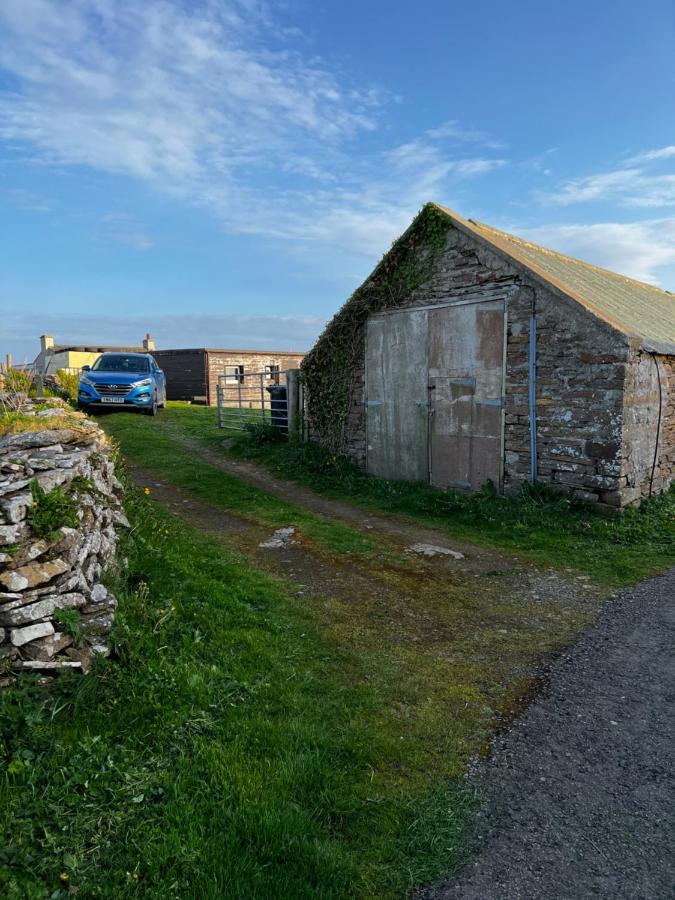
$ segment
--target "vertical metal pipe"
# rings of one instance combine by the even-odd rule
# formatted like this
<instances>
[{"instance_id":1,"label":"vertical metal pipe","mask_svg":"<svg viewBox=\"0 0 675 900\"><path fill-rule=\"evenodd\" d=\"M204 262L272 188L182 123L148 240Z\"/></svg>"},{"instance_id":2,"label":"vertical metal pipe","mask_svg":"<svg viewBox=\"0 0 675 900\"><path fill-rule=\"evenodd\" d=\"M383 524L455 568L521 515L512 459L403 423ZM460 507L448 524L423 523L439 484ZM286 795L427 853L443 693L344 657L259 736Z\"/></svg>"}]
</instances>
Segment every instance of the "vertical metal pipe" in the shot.
<instances>
[{"instance_id":1,"label":"vertical metal pipe","mask_svg":"<svg viewBox=\"0 0 675 900\"><path fill-rule=\"evenodd\" d=\"M537 338L537 324L534 308L530 318L529 341L528 374L529 409L531 470L529 479L534 483L537 479L537 432L536 409L536 360Z\"/></svg>"},{"instance_id":2,"label":"vertical metal pipe","mask_svg":"<svg viewBox=\"0 0 675 900\"><path fill-rule=\"evenodd\" d=\"M241 383L241 379L242 377L239 373L238 369L235 369L236 374L237 386L237 397L239 413L240 421L242 429L245 423L244 413L242 404Z\"/></svg>"}]
</instances>

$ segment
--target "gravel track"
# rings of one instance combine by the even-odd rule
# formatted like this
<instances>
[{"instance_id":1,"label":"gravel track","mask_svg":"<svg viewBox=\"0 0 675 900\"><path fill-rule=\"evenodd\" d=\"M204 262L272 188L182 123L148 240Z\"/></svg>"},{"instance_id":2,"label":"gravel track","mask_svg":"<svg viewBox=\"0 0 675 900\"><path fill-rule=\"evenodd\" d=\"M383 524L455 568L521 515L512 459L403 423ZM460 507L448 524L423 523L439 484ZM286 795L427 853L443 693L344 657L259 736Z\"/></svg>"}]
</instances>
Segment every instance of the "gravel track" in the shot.
<instances>
[{"instance_id":1,"label":"gravel track","mask_svg":"<svg viewBox=\"0 0 675 900\"><path fill-rule=\"evenodd\" d=\"M552 667L547 690L510 731L495 738L491 759L468 776L469 787L481 799L472 837L473 860L445 883L416 892L419 900L450 900L581 900L585 898L637 900L675 897L675 709L673 705L675 680L675 569L609 601L597 625Z\"/></svg>"}]
</instances>

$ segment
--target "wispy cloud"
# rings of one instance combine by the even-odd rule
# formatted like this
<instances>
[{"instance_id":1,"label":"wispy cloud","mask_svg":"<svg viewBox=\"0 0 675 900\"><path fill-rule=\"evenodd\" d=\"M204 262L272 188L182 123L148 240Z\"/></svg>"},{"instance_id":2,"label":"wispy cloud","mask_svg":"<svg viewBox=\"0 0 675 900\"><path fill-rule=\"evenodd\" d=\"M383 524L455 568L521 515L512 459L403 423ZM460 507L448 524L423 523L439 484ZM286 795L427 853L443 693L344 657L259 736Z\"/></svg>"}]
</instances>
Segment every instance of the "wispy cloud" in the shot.
<instances>
[{"instance_id":1,"label":"wispy cloud","mask_svg":"<svg viewBox=\"0 0 675 900\"><path fill-rule=\"evenodd\" d=\"M156 243L155 239L149 235L146 228L131 215L124 213L109 213L102 216L100 236L102 240L119 244L135 250L144 251L150 250Z\"/></svg>"},{"instance_id":2,"label":"wispy cloud","mask_svg":"<svg viewBox=\"0 0 675 900\"><path fill-rule=\"evenodd\" d=\"M450 120L440 125L426 131L426 135L433 140L450 140L473 143L477 143L491 149L504 149L505 145L504 142L497 140L486 132L480 130L468 129L464 127L456 120Z\"/></svg>"},{"instance_id":3,"label":"wispy cloud","mask_svg":"<svg viewBox=\"0 0 675 900\"><path fill-rule=\"evenodd\" d=\"M521 236L566 254L655 285L660 283L658 269L670 265L675 265L675 217L648 220L632 223L611 223L550 225L534 228L517 230ZM665 285L672 289L675 285Z\"/></svg>"},{"instance_id":4,"label":"wispy cloud","mask_svg":"<svg viewBox=\"0 0 675 900\"><path fill-rule=\"evenodd\" d=\"M376 85L359 86L326 62L309 56L302 38L265 5L246 0L143 0L69 0L5 0L0 7L0 59L18 88L0 94L0 137L24 145L27 158L44 165L79 166L126 175L215 213L229 231L318 240L325 239L371 255L375 236L380 251L424 200L446 194L459 180L485 175L506 163L489 157L501 144L486 133L449 121L396 148L359 151L359 137L377 132L392 96ZM480 150L475 155L465 152L469 144Z\"/></svg>"},{"instance_id":5,"label":"wispy cloud","mask_svg":"<svg viewBox=\"0 0 675 900\"><path fill-rule=\"evenodd\" d=\"M663 160L675 157L675 145L670 145L665 147L641 152L635 156L631 157L626 163L630 165Z\"/></svg>"},{"instance_id":6,"label":"wispy cloud","mask_svg":"<svg viewBox=\"0 0 675 900\"><path fill-rule=\"evenodd\" d=\"M645 151L629 159L620 167L565 182L555 190L540 194L538 198L553 205L564 206L580 203L604 201L612 201L623 207L638 208L654 208L675 206L675 174L671 172L655 172L648 167L652 164L675 159L675 145L666 147Z\"/></svg>"}]
</instances>

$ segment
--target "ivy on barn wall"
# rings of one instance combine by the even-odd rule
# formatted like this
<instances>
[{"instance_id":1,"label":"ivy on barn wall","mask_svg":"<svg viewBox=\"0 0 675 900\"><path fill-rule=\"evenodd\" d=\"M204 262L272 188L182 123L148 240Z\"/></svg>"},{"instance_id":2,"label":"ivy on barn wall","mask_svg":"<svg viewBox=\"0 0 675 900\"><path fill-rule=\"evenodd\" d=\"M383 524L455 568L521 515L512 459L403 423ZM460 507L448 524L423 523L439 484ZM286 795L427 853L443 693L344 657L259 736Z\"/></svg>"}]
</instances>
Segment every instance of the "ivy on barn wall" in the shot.
<instances>
[{"instance_id":1,"label":"ivy on barn wall","mask_svg":"<svg viewBox=\"0 0 675 900\"><path fill-rule=\"evenodd\" d=\"M431 202L423 208L406 232L395 242L371 275L351 296L327 326L301 365L306 388L307 408L312 436L336 454L343 450L344 434L356 372L362 367L365 350L365 328L368 317L375 312L400 306L430 279L436 262L445 249L452 222Z\"/></svg>"}]
</instances>

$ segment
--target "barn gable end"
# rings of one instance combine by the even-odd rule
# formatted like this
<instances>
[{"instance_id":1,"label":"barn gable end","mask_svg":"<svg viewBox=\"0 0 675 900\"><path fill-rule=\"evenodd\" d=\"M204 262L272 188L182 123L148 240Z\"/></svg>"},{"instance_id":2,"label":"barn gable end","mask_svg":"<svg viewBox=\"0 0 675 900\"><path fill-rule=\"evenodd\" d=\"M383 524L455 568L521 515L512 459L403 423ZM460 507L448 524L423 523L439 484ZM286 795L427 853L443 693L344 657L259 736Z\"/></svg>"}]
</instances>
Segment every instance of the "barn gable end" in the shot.
<instances>
[{"instance_id":1,"label":"barn gable end","mask_svg":"<svg viewBox=\"0 0 675 900\"><path fill-rule=\"evenodd\" d=\"M431 204L425 208L368 279L338 313L303 363L308 397L308 417L314 438L334 451L347 453L361 469L368 469L367 403L365 373L365 336L368 317L387 310L430 307L440 304L486 301L504 302L506 313L506 337L501 488L510 493L531 477L572 492L578 497L610 507L623 506L654 490L662 490L673 480L675 464L675 420L672 358L662 354L657 362L638 340L618 327L611 316L600 316L526 263L504 251L500 241L485 240L471 224ZM536 368L534 373L536 421L536 468L532 464L530 336L534 314L536 322ZM652 478L657 421L659 416L657 365L661 386L661 421L657 462Z\"/></svg>"}]
</instances>

